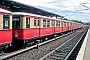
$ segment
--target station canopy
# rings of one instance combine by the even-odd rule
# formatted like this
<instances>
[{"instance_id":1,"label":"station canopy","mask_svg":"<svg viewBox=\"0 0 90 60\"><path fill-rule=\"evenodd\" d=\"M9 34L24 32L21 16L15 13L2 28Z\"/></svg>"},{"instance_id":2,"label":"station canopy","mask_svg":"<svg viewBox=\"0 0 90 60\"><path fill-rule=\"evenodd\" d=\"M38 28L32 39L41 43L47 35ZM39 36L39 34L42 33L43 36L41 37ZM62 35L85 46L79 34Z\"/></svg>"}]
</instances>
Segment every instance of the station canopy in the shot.
<instances>
[{"instance_id":1,"label":"station canopy","mask_svg":"<svg viewBox=\"0 0 90 60\"><path fill-rule=\"evenodd\" d=\"M12 12L23 12L35 14L44 16L53 17L57 17L55 18L60 17L64 17L57 14L52 13L41 9L31 6L20 3L15 1L9 0L0 0L0 8L2 8L8 10Z\"/></svg>"}]
</instances>

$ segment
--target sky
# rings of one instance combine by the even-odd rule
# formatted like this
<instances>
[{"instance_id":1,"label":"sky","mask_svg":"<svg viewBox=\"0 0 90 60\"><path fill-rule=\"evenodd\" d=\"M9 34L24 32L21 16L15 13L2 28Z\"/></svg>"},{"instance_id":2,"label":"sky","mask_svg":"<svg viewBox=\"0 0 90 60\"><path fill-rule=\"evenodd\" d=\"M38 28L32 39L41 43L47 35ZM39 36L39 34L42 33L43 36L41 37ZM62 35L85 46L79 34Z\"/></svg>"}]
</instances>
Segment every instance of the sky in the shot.
<instances>
[{"instance_id":1,"label":"sky","mask_svg":"<svg viewBox=\"0 0 90 60\"><path fill-rule=\"evenodd\" d=\"M12 0L15 1L28 5L36 7L50 12L55 13L59 15L64 16L66 18L73 20L73 19L78 20L84 22L90 22L90 0Z\"/></svg>"}]
</instances>

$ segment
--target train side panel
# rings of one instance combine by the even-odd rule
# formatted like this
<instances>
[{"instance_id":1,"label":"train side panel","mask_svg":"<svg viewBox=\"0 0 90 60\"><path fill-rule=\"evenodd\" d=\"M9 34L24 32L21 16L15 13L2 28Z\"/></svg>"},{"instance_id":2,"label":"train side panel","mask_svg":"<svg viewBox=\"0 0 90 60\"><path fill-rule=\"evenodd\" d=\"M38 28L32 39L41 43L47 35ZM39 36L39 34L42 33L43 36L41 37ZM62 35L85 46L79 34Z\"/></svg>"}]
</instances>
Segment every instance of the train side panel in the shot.
<instances>
[{"instance_id":1,"label":"train side panel","mask_svg":"<svg viewBox=\"0 0 90 60\"><path fill-rule=\"evenodd\" d=\"M67 28L69 27L63 27L63 32L66 31L70 30Z\"/></svg>"},{"instance_id":2,"label":"train side panel","mask_svg":"<svg viewBox=\"0 0 90 60\"><path fill-rule=\"evenodd\" d=\"M55 33L59 33L62 32L62 27L55 27Z\"/></svg>"},{"instance_id":3,"label":"train side panel","mask_svg":"<svg viewBox=\"0 0 90 60\"><path fill-rule=\"evenodd\" d=\"M11 44L12 40L12 30L1 30L0 33L0 44L9 43L10 42Z\"/></svg>"},{"instance_id":4,"label":"train side panel","mask_svg":"<svg viewBox=\"0 0 90 60\"><path fill-rule=\"evenodd\" d=\"M53 34L53 29L55 28L40 28L40 36L43 36Z\"/></svg>"}]
</instances>

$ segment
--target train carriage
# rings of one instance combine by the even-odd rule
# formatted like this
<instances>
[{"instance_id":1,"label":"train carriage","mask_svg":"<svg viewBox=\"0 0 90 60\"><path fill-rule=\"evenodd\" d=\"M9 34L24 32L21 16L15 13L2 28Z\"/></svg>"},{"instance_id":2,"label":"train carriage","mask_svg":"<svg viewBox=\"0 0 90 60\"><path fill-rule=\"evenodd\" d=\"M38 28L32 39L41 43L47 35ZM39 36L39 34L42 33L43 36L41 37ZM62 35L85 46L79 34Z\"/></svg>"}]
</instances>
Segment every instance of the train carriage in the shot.
<instances>
[{"instance_id":1,"label":"train carriage","mask_svg":"<svg viewBox=\"0 0 90 60\"><path fill-rule=\"evenodd\" d=\"M76 25L77 24L73 22L73 23L68 21L56 19L51 18L43 16L33 14L20 12L13 12L13 20L12 18L13 22L13 27L12 32L13 30L12 34L13 32L13 41L16 45L19 44L21 45L29 42L31 43L32 42L33 43L38 41L36 40L48 40L46 39L51 38L57 36L62 33L66 33L73 30L73 29L77 29Z\"/></svg>"},{"instance_id":2,"label":"train carriage","mask_svg":"<svg viewBox=\"0 0 90 60\"><path fill-rule=\"evenodd\" d=\"M61 21L59 20L57 20L45 17L31 14L25 13L23 13L19 12L21 13L15 12L13 14L13 42L17 42L17 40L20 45L20 41L22 43L37 41L34 39L39 39L40 38L44 39L44 37L47 41L47 36L49 38L50 36L50 38L54 36L55 32L56 33L62 32L62 27L64 26L60 26L61 24L60 25Z\"/></svg>"},{"instance_id":3,"label":"train carriage","mask_svg":"<svg viewBox=\"0 0 90 60\"><path fill-rule=\"evenodd\" d=\"M12 13L11 12L0 8L0 50L7 48L9 46L11 46L12 38Z\"/></svg>"},{"instance_id":4,"label":"train carriage","mask_svg":"<svg viewBox=\"0 0 90 60\"><path fill-rule=\"evenodd\" d=\"M41 18L36 16L35 16L32 14L19 13L15 12L14 14L13 12L13 43L14 41L15 45L18 41L19 45L21 42L21 45L25 43L31 42L35 42L35 39L38 38L39 38L40 34L40 24L41 20L40 22ZM16 43L15 43L15 42L16 42Z\"/></svg>"}]
</instances>

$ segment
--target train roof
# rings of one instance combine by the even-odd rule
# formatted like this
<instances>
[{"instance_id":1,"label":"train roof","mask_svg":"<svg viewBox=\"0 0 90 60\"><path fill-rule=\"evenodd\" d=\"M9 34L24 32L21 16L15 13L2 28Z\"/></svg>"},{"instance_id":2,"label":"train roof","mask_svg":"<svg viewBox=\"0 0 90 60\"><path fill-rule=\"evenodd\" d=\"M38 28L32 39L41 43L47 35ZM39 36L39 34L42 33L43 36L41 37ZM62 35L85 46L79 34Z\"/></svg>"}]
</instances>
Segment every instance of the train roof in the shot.
<instances>
[{"instance_id":1,"label":"train roof","mask_svg":"<svg viewBox=\"0 0 90 60\"><path fill-rule=\"evenodd\" d=\"M49 19L62 21L66 21L67 20L62 20L49 17L39 15L35 14L28 13L22 12L13 12L12 15L22 15L31 16L35 16L36 17Z\"/></svg>"},{"instance_id":2,"label":"train roof","mask_svg":"<svg viewBox=\"0 0 90 60\"><path fill-rule=\"evenodd\" d=\"M0 12L9 13L13 13L9 11L4 9L0 8Z\"/></svg>"}]
</instances>

